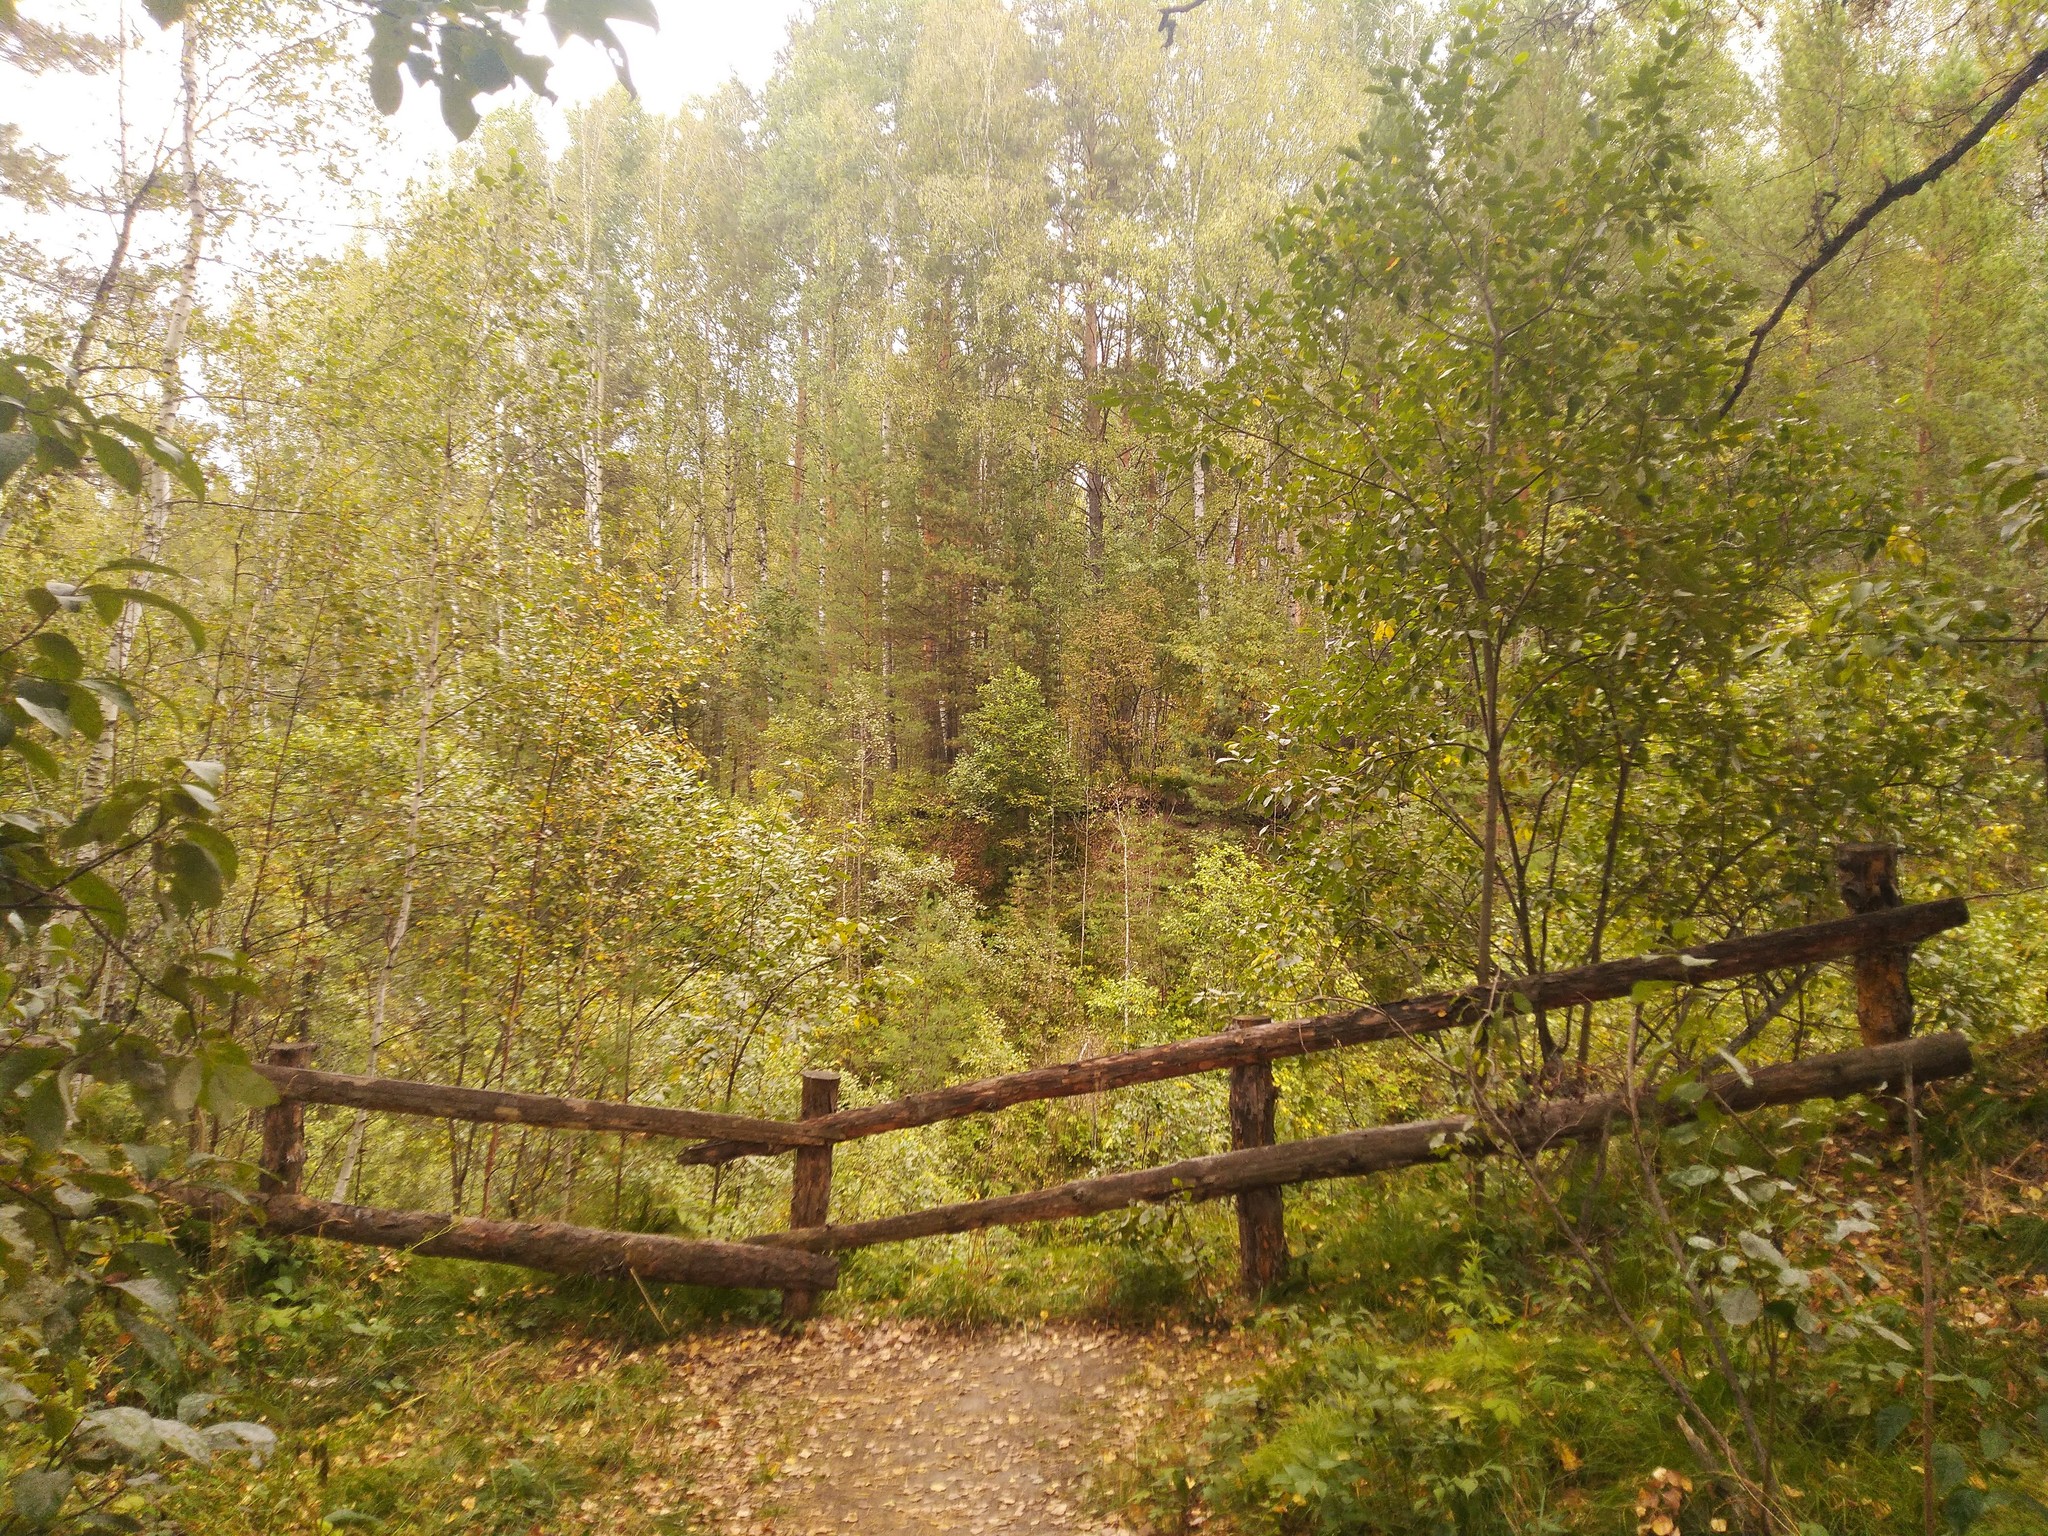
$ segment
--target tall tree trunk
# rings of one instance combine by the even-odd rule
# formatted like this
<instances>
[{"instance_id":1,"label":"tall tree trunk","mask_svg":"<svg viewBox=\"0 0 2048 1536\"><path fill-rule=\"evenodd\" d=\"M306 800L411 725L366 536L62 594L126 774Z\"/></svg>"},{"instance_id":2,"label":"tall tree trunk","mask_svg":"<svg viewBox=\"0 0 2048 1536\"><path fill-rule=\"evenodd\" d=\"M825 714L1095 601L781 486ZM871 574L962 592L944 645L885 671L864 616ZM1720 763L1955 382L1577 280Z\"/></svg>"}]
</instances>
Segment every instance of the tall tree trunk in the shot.
<instances>
[{"instance_id":1,"label":"tall tree trunk","mask_svg":"<svg viewBox=\"0 0 2048 1536\"><path fill-rule=\"evenodd\" d=\"M196 301L197 279L205 245L206 211L197 160L198 116L198 33L192 20L183 23L180 53L180 167L184 182L187 228L177 287L166 327L160 365L161 389L156 428L161 435L172 436L183 399L182 364ZM172 482L168 470L153 464L148 477L146 506L137 554L152 563L160 559L173 511ZM140 624L143 605L126 602L110 634L106 671L117 677L125 675ZM111 778L117 741L117 721L111 718L83 772L88 796L97 795ZM144 570L132 573L132 585L146 589L154 583L151 572Z\"/></svg>"},{"instance_id":2,"label":"tall tree trunk","mask_svg":"<svg viewBox=\"0 0 2048 1536\"><path fill-rule=\"evenodd\" d=\"M754 498L755 576L757 598L768 587L770 566L769 493L765 461L760 451L764 429L757 431L753 481Z\"/></svg>"},{"instance_id":3,"label":"tall tree trunk","mask_svg":"<svg viewBox=\"0 0 2048 1536\"><path fill-rule=\"evenodd\" d=\"M606 372L601 355L593 372L588 400L583 457L583 495L586 536L593 568L603 570L602 507L604 471L602 455L602 428L605 409Z\"/></svg>"},{"instance_id":4,"label":"tall tree trunk","mask_svg":"<svg viewBox=\"0 0 2048 1536\"><path fill-rule=\"evenodd\" d=\"M736 546L738 479L737 447L728 425L726 443L726 464L723 541L721 552L724 603L729 608L736 604Z\"/></svg>"},{"instance_id":5,"label":"tall tree trunk","mask_svg":"<svg viewBox=\"0 0 2048 1536\"><path fill-rule=\"evenodd\" d=\"M1103 361L1103 341L1099 308L1093 298L1083 302L1082 368L1083 382L1091 396L1083 409L1088 458L1083 470L1087 537L1087 556L1091 578L1098 584L1102 581L1105 550L1106 481L1099 459L1100 445L1106 434L1107 412L1092 399L1092 392Z\"/></svg>"},{"instance_id":6,"label":"tall tree trunk","mask_svg":"<svg viewBox=\"0 0 2048 1536\"><path fill-rule=\"evenodd\" d=\"M125 269L134 227L142 207L161 179L160 166L143 179L124 203L113 250L96 284L67 365L67 380L75 388L79 383L114 289Z\"/></svg>"},{"instance_id":7,"label":"tall tree trunk","mask_svg":"<svg viewBox=\"0 0 2048 1536\"><path fill-rule=\"evenodd\" d=\"M1498 721L1499 653L1490 637L1481 641L1482 727L1485 738L1485 800L1482 836L1482 864L1476 939L1476 980L1484 987L1494 976L1493 940L1495 893L1499 877L1499 837L1502 787L1501 762L1502 749Z\"/></svg>"},{"instance_id":8,"label":"tall tree trunk","mask_svg":"<svg viewBox=\"0 0 2048 1536\"><path fill-rule=\"evenodd\" d=\"M586 537L593 567L602 570L603 423L606 397L606 372L602 306L596 290L595 237L595 145L586 139L581 154L582 272L582 308L586 342L590 350L591 380L586 399L586 413L582 459L583 494Z\"/></svg>"}]
</instances>

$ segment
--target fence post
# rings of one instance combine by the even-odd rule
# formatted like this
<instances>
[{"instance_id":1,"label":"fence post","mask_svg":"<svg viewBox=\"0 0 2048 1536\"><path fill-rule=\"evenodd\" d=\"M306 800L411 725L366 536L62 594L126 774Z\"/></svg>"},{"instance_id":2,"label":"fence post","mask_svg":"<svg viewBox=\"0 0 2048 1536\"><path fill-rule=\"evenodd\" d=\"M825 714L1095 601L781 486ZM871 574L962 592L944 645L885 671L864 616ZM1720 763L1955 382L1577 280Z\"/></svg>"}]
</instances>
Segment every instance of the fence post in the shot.
<instances>
[{"instance_id":1,"label":"fence post","mask_svg":"<svg viewBox=\"0 0 2048 1536\"><path fill-rule=\"evenodd\" d=\"M299 1195L305 1156L303 1102L284 1097L263 1111L259 1188L263 1194ZM316 1042L300 1040L274 1044L265 1058L268 1064L285 1067L305 1067L316 1049Z\"/></svg>"},{"instance_id":2,"label":"fence post","mask_svg":"<svg viewBox=\"0 0 2048 1536\"><path fill-rule=\"evenodd\" d=\"M1865 1046L1899 1041L1910 1035L1913 1023L1913 1004L1908 975L1911 947L1903 944L1865 948L1853 957L1859 1032ZM1852 913L1864 914L1903 905L1896 883L1898 847L1887 843L1839 844L1834 855L1839 893Z\"/></svg>"},{"instance_id":3,"label":"fence post","mask_svg":"<svg viewBox=\"0 0 2048 1536\"><path fill-rule=\"evenodd\" d=\"M1274 1286L1283 1277L1288 1259L1284 1222L1284 1195L1279 1187L1250 1190L1236 1195L1240 1253L1240 1288L1246 1295L1257 1296ZM1275 1142L1275 1119L1278 1096L1269 1061L1233 1066L1230 1073L1229 1112L1232 1151L1271 1145ZM1232 1020L1233 1030L1270 1023L1267 1016L1242 1016Z\"/></svg>"},{"instance_id":4,"label":"fence post","mask_svg":"<svg viewBox=\"0 0 2048 1536\"><path fill-rule=\"evenodd\" d=\"M818 1146L799 1146L795 1151L790 1220L791 1229L826 1225L829 1218L833 1149L830 1143ZM837 1072L808 1069L801 1074L801 1118L806 1120L828 1115L836 1109L841 1079ZM810 1317L816 1304L817 1291L803 1289L787 1289L782 1292L781 1317L795 1322Z\"/></svg>"}]
</instances>

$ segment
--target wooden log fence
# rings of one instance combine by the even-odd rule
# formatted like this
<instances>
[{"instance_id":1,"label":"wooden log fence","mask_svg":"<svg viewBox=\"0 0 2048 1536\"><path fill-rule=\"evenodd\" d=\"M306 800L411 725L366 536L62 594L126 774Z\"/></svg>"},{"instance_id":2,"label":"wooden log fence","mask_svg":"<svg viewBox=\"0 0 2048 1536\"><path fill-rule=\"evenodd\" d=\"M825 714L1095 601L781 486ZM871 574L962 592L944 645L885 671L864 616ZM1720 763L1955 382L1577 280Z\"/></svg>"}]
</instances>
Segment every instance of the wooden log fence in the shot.
<instances>
[{"instance_id":1,"label":"wooden log fence","mask_svg":"<svg viewBox=\"0 0 2048 1536\"><path fill-rule=\"evenodd\" d=\"M1239 1288L1244 1294L1257 1297L1284 1278L1288 1257L1284 1225L1284 1197L1279 1186L1248 1189L1235 1197L1239 1244ZM1230 1068L1228 1116L1233 1152L1275 1145L1278 1095L1270 1062L1254 1062ZM1265 1016L1245 1016L1233 1022L1239 1031L1271 1023Z\"/></svg>"},{"instance_id":2,"label":"wooden log fence","mask_svg":"<svg viewBox=\"0 0 2048 1536\"><path fill-rule=\"evenodd\" d=\"M808 1131L840 1142L993 1111L1025 1102L1071 1097L1225 1068L1298 1057L1352 1045L1422 1036L1473 1025L1519 999L1530 1008L1553 1009L1626 997L1642 981L1694 985L1850 957L1872 947L1905 947L1968 922L1968 904L1956 898L1883 910L1694 947L1681 954L1637 957L1457 991L1253 1027L1014 1073L842 1111L806 1125ZM745 1144L725 1138L683 1150L678 1159L687 1164L715 1164L769 1150L760 1139Z\"/></svg>"},{"instance_id":3,"label":"wooden log fence","mask_svg":"<svg viewBox=\"0 0 2048 1536\"><path fill-rule=\"evenodd\" d=\"M1273 1062L1364 1043L1424 1036L1479 1023L1507 1008L1557 1009L1625 997L1643 981L1694 985L1845 959L1854 963L1861 1048L1712 1077L1706 1097L1732 1111L1881 1090L1910 1070L1921 1083L1968 1072L1970 1051L1958 1034L1911 1039L1912 999L1907 977L1913 945L1969 921L1962 899L1902 905L1896 887L1896 848L1850 843L1836 850L1836 874L1849 917L1698 946L1682 954L1642 956L1291 1021L1240 1017L1227 1032L1005 1075L841 1111L837 1073L805 1071L800 1119L792 1121L314 1071L306 1042L281 1044L258 1070L279 1090L280 1102L264 1113L259 1193L246 1199L190 1189L173 1193L206 1210L247 1209L269 1230L575 1274L629 1274L653 1280L780 1289L786 1318L804 1319L837 1278L835 1252L884 1242L1076 1217L1164 1199L1237 1199L1241 1288L1254 1295L1283 1277L1288 1262L1281 1192L1286 1185L1513 1150L1529 1153L1599 1135L1621 1115L1668 1123L1693 1112L1676 1101L1605 1096L1537 1101L1484 1123L1468 1114L1275 1144ZM789 1230L735 1243L337 1204L302 1197L303 1106L310 1103L467 1121L691 1139L678 1160L703 1166L795 1149ZM1076 1096L1228 1068L1231 1151L1158 1167L866 1221L829 1222L834 1144L1046 1099Z\"/></svg>"},{"instance_id":4,"label":"wooden log fence","mask_svg":"<svg viewBox=\"0 0 2048 1536\"><path fill-rule=\"evenodd\" d=\"M393 1078L324 1072L273 1057L255 1067L287 1101L357 1108L422 1117L585 1131L616 1132L682 1139L715 1136L768 1153L830 1142L830 1134L793 1122L694 1110L425 1083Z\"/></svg>"},{"instance_id":5,"label":"wooden log fence","mask_svg":"<svg viewBox=\"0 0 2048 1536\"><path fill-rule=\"evenodd\" d=\"M831 1143L797 1148L792 1183L790 1226L795 1229L826 1225L829 1215L833 1151ZM839 1073L812 1069L802 1072L800 1113L804 1119L816 1119L831 1114L836 1108L841 1079ZM795 1321L810 1317L818 1296L814 1289L785 1289L781 1308L784 1319Z\"/></svg>"},{"instance_id":6,"label":"wooden log fence","mask_svg":"<svg viewBox=\"0 0 2048 1536\"><path fill-rule=\"evenodd\" d=\"M549 1222L508 1221L333 1203L289 1194L256 1195L245 1202L220 1191L172 1185L162 1193L181 1204L225 1218L246 1212L268 1232L398 1249L435 1256L504 1263L566 1275L628 1275L659 1282L762 1289L829 1289L837 1284L837 1263L828 1256L805 1253L796 1256L810 1262L788 1263L792 1253L749 1244L616 1231Z\"/></svg>"},{"instance_id":7,"label":"wooden log fence","mask_svg":"<svg viewBox=\"0 0 2048 1536\"><path fill-rule=\"evenodd\" d=\"M1148 1169L1076 1181L1045 1189L944 1206L892 1217L755 1236L748 1241L758 1246L836 1252L887 1242L1072 1218L1176 1198L1199 1201L1277 1189L1302 1182L1375 1173L1444 1160L1448 1155L1495 1156L1510 1145L1528 1154L1596 1136L1629 1111L1629 1100L1619 1094L1584 1099L1543 1101L1502 1117L1503 1137L1470 1115L1376 1127L1201 1157ZM1822 1098L1840 1098L1879 1087L1910 1069L1920 1083L1966 1074L1973 1064L1965 1038L1952 1032L1716 1076L1706 1081L1706 1097L1732 1112ZM1695 1108L1645 1097L1635 1106L1644 1119L1670 1124L1693 1116Z\"/></svg>"}]
</instances>

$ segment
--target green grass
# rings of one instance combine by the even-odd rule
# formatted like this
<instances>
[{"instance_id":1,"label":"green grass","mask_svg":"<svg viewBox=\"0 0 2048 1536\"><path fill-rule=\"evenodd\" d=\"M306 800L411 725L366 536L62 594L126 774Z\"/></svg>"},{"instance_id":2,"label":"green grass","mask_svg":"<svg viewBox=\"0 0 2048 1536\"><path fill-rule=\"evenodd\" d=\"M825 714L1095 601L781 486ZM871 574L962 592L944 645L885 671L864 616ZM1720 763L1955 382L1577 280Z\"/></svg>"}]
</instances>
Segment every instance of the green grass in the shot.
<instances>
[{"instance_id":1,"label":"green grass","mask_svg":"<svg viewBox=\"0 0 2048 1536\"><path fill-rule=\"evenodd\" d=\"M259 1473L231 1463L181 1477L164 1510L187 1529L229 1535L334 1529L500 1533L582 1530L663 1533L693 1531L687 1464L678 1460L673 1438L698 1409L674 1388L662 1341L704 1327L759 1321L773 1309L773 1298L590 1281L543 1284L514 1270L297 1244L246 1243L231 1286L199 1309L221 1361L208 1384L226 1389L233 1412L270 1423L281 1435L279 1457Z\"/></svg>"}]
</instances>

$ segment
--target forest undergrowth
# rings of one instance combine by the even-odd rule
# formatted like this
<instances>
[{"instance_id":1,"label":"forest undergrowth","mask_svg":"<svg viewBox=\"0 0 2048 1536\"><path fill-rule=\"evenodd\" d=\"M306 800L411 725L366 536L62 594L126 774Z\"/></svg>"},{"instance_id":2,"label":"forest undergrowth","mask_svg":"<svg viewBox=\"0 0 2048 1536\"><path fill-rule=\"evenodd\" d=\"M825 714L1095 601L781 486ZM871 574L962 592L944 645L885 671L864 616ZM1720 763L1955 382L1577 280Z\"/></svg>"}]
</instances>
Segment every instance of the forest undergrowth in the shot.
<instances>
[{"instance_id":1,"label":"forest undergrowth","mask_svg":"<svg viewBox=\"0 0 2048 1536\"><path fill-rule=\"evenodd\" d=\"M1175 1207L1060 1230L860 1256L814 1329L911 1327L958 1339L1079 1328L1145 1340L1153 1379L1118 1379L1111 1404L1132 1393L1138 1425L1094 1427L1085 1500L1098 1515L1143 1532L1354 1533L1706 1532L1754 1528L1739 1489L1707 1472L1677 1422L1679 1407L1513 1170L1449 1167L1297 1191L1288 1211L1296 1267L1282 1288L1255 1305L1237 1297L1227 1207ZM186 1478L168 1509L198 1528L232 1533L329 1528L513 1532L794 1530L766 1495L815 1403L788 1399L724 1438L701 1431L739 1401L727 1353L788 1348L772 1298L620 1283L531 1283L514 1271L243 1236L193 1313L215 1361L165 1389L227 1391L239 1411L277 1426L282 1442L269 1468ZM1918 1263L1907 1151L1892 1118L1873 1106L1757 1124L1765 1138L1792 1137L1772 1163L1806 1212L1864 1211L1830 1244L1831 1221L1810 1221L1782 1255L1813 1278L1801 1292L1827 1322L1809 1333L1787 1311L1744 1376L1771 1437L1777 1480L1803 1531L1878 1536L1918 1519ZM1947 1527L1997 1533L2039 1530L2039 1512L2000 1493L2048 1496L2048 1037L2033 1035L1991 1055L1977 1080L1930 1094L1926 1123L1941 1359L1935 1468ZM1638 1325L1696 1382L1703 1406L1726 1414L1696 1326L1671 1296L1640 1193L1615 1171L1598 1188L1586 1230ZM868 1389L901 1405L919 1438L945 1439L959 1426L918 1416L905 1382Z\"/></svg>"}]
</instances>

